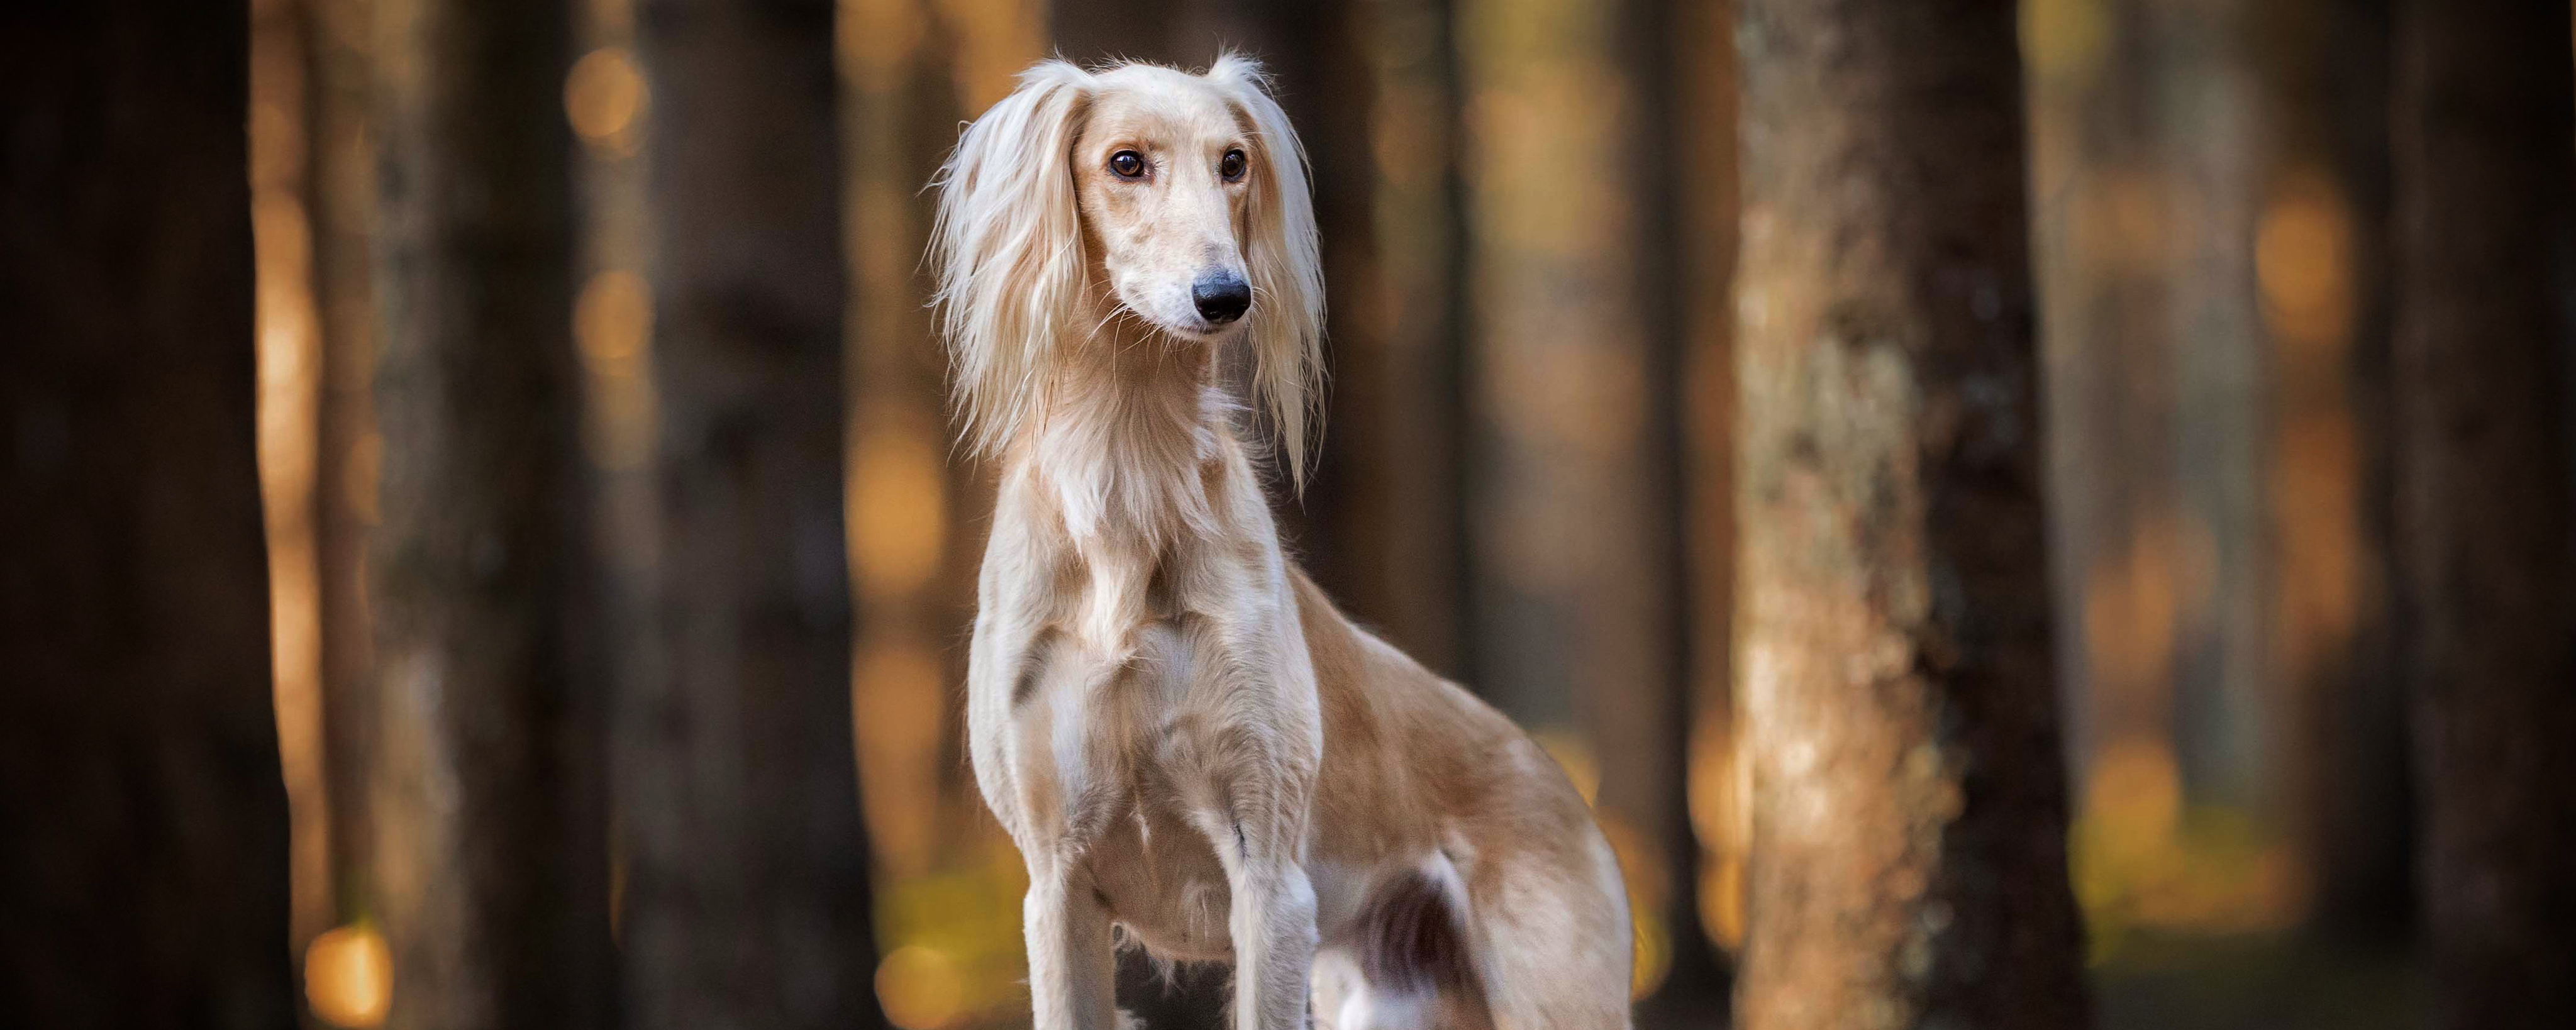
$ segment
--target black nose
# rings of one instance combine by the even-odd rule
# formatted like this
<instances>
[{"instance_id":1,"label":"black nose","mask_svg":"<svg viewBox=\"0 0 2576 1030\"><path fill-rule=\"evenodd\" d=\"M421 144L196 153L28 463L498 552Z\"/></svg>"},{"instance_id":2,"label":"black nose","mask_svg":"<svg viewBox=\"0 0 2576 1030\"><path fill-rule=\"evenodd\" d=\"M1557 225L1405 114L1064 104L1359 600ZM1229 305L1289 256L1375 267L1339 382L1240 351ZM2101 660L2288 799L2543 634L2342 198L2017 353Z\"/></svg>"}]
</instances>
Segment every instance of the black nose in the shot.
<instances>
[{"instance_id":1,"label":"black nose","mask_svg":"<svg viewBox=\"0 0 2576 1030\"><path fill-rule=\"evenodd\" d=\"M1212 325L1225 325L1239 319L1251 304L1251 290L1244 280L1231 274L1222 274L1201 279L1193 284L1193 298L1197 312Z\"/></svg>"}]
</instances>

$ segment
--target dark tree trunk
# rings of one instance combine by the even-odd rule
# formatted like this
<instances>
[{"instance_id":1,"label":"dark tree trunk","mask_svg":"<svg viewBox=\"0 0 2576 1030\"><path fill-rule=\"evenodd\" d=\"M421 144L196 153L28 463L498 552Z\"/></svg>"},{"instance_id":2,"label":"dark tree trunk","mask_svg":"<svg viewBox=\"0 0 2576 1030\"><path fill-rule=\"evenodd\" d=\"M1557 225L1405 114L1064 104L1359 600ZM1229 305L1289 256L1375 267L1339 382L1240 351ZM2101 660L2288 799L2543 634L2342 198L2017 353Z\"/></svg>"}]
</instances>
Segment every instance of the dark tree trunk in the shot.
<instances>
[{"instance_id":1,"label":"dark tree trunk","mask_svg":"<svg viewBox=\"0 0 2576 1030\"><path fill-rule=\"evenodd\" d=\"M1727 1002L1730 972L1714 945L1727 933L1740 933L1743 844L1733 763L1730 675L1734 594L1732 288L1737 245L1736 80L1730 2L1706 4L1645 3L1650 16L1639 18L1640 47L1658 55L1663 85L1653 122L1669 142L1662 154L1650 155L1645 194L1672 216L1657 223L1667 274L1649 288L1660 295L1670 358L1654 375L1672 385L1658 392L1672 462L1672 492L1658 505L1673 515L1671 550L1683 570L1672 605L1681 677L1663 705L1669 778L1677 786L1667 798L1660 847L1674 870L1674 892L1666 908L1673 939L1672 973L1662 1006L1693 1022Z\"/></svg>"},{"instance_id":2,"label":"dark tree trunk","mask_svg":"<svg viewBox=\"0 0 2576 1030\"><path fill-rule=\"evenodd\" d=\"M2306 921L2320 941L2400 942L2413 909L2407 805L2392 802L2408 793L2402 680L2394 653L2389 462L2388 7L2386 0L2301 0L2262 7L2256 51L2267 79L2269 195L2257 261L2274 364L2272 505L2275 515L2274 660L2279 686L2274 787L2297 858L2312 885Z\"/></svg>"},{"instance_id":3,"label":"dark tree trunk","mask_svg":"<svg viewBox=\"0 0 2576 1030\"><path fill-rule=\"evenodd\" d=\"M1639 5L1567 2L1462 7L1458 37L1470 105L1471 261L1477 327L1467 356L1476 438L1468 458L1476 688L1531 730L1571 734L1598 775L1597 811L1619 855L1639 930L1639 987L1654 987L1668 969L1676 917L1693 920L1683 886L1697 863L1672 860L1687 847L1681 732L1674 715L1687 706L1681 564L1676 505L1675 313L1660 169L1668 129L1654 96L1672 87Z\"/></svg>"},{"instance_id":4,"label":"dark tree trunk","mask_svg":"<svg viewBox=\"0 0 2576 1030\"><path fill-rule=\"evenodd\" d=\"M368 126L369 91L366 47L374 5L368 0L303 0L305 57L306 209L311 228L313 289L319 358L313 501L319 627L322 742L332 906L340 923L356 920L368 909L367 741L373 733L375 684L370 621L366 600L366 547L376 517L376 479L381 450L371 401L376 329L369 261L374 168Z\"/></svg>"},{"instance_id":5,"label":"dark tree trunk","mask_svg":"<svg viewBox=\"0 0 2576 1030\"><path fill-rule=\"evenodd\" d=\"M2448 4L2408 0L2397 13L2393 131L2398 319L2394 346L2400 570L2411 606L2408 649L2423 830L2423 900L2439 1026L2459 1030L2562 1025L2576 968L2576 877L2576 679L2576 558L2571 558L2568 401L2562 376L2571 267L2571 187L2576 185L2569 8L2554 4Z\"/></svg>"},{"instance_id":6,"label":"dark tree trunk","mask_svg":"<svg viewBox=\"0 0 2576 1030\"><path fill-rule=\"evenodd\" d=\"M1463 504L1465 293L1465 188L1459 159L1464 140L1452 4L1446 0L1364 0L1352 4L1332 53L1344 71L1326 70L1327 84L1290 83L1291 95L1319 91L1332 112L1316 123L1300 123L1317 162L1318 209L1327 249L1330 389L1322 456L1304 505L1317 524L1307 546L1318 580L1356 617L1437 673L1472 682L1466 615L1467 522Z\"/></svg>"},{"instance_id":7,"label":"dark tree trunk","mask_svg":"<svg viewBox=\"0 0 2576 1030\"><path fill-rule=\"evenodd\" d=\"M1052 0L1048 5L1048 26L1054 54L1086 67L1121 58L1175 65L1196 61L1201 68L1214 57L1214 39L1192 31L1192 0Z\"/></svg>"},{"instance_id":8,"label":"dark tree trunk","mask_svg":"<svg viewBox=\"0 0 2576 1030\"><path fill-rule=\"evenodd\" d=\"M0 519L0 821L10 841L0 848L0 1025L76 1029L120 1027L287 1028L296 1020L288 951L287 813L271 699L269 613L254 439L253 259L246 172L247 20L242 4L37 3L8 5L0 21L0 273Z\"/></svg>"},{"instance_id":9,"label":"dark tree trunk","mask_svg":"<svg viewBox=\"0 0 2576 1030\"><path fill-rule=\"evenodd\" d=\"M611 971L595 679L578 652L584 630L577 437L578 377L570 333L569 261L573 242L567 129L559 101L567 62L567 12L556 4L461 0L389 0L377 7L376 130L382 220L376 279L382 319L375 399L385 437L380 528L372 550L375 649L382 675L373 769L375 907L395 962L389 1026L453 1029L604 1026Z\"/></svg>"},{"instance_id":10,"label":"dark tree trunk","mask_svg":"<svg viewBox=\"0 0 2576 1030\"><path fill-rule=\"evenodd\" d=\"M854 1027L883 1025L873 990L867 841L861 826L852 738L850 604L842 509L844 264L841 250L833 6L828 0L647 0L638 10L635 38L653 105L647 140L644 213L656 300L652 356L657 434L646 466L653 509L643 517L654 555L619 582L616 792L627 872L622 923L626 1012L640 1027Z\"/></svg>"},{"instance_id":11,"label":"dark tree trunk","mask_svg":"<svg viewBox=\"0 0 2576 1030\"><path fill-rule=\"evenodd\" d=\"M2375 934L2390 940L2404 939L2416 922L2413 807L2392 802L2408 795L2411 762L2404 677L2405 604L2395 563L2394 421L2392 407L2392 255L2390 126L2391 16L2389 0L2342 0L2333 4L2329 26L2333 122L2330 157L2344 172L2351 232L2352 334L2342 387L2352 418L2358 510L2352 624L2344 654L2352 695L2349 705L2319 704L2312 713L2344 713L2329 725L2335 743L2321 749L2319 788L2303 805L2316 816L2321 859L2316 869L2315 923L2331 932Z\"/></svg>"},{"instance_id":12,"label":"dark tree trunk","mask_svg":"<svg viewBox=\"0 0 2576 1030\"><path fill-rule=\"evenodd\" d=\"M2086 1024L2080 933L2066 878L2064 794L2052 684L2024 183L2022 101L2013 4L1997 2L1743 0L1736 37L1743 75L1743 236L1736 340L1739 398L1737 696L1754 788L1751 925L1738 988L1738 1019L1751 1030L1941 1026L2067 1028Z\"/></svg>"}]
</instances>

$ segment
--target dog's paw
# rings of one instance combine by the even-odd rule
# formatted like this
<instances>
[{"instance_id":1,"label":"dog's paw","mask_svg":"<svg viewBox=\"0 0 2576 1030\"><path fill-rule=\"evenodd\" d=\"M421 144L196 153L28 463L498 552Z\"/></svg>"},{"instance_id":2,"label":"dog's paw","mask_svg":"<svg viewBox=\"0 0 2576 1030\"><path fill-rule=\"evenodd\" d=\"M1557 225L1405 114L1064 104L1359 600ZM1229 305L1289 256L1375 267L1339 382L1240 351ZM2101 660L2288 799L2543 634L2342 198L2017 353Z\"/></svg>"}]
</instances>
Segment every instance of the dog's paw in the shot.
<instances>
[{"instance_id":1,"label":"dog's paw","mask_svg":"<svg viewBox=\"0 0 2576 1030\"><path fill-rule=\"evenodd\" d=\"M1117 1030L1147 1030L1145 1022L1131 1011L1122 1008L1117 1011Z\"/></svg>"}]
</instances>

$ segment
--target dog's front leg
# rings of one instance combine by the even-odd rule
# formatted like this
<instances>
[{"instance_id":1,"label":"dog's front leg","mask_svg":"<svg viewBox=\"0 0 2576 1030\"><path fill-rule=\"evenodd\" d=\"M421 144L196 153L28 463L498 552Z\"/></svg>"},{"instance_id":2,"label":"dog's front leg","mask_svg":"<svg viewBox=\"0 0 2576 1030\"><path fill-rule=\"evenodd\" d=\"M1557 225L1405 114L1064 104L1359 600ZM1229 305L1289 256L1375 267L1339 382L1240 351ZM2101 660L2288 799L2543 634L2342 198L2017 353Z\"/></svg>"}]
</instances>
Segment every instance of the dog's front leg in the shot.
<instances>
[{"instance_id":1,"label":"dog's front leg","mask_svg":"<svg viewBox=\"0 0 2576 1030\"><path fill-rule=\"evenodd\" d=\"M1230 879L1229 929L1234 950L1234 1027L1238 1030L1302 1030L1306 1025L1310 973L1317 942L1315 893L1300 860L1297 842L1278 819L1239 819L1231 825L1232 840L1218 842Z\"/></svg>"},{"instance_id":2,"label":"dog's front leg","mask_svg":"<svg viewBox=\"0 0 2576 1030\"><path fill-rule=\"evenodd\" d=\"M1031 884L1024 901L1024 927L1036 1030L1114 1030L1118 1026L1114 997L1115 957L1109 914L1085 871L1077 863L1053 858L1031 863Z\"/></svg>"}]
</instances>

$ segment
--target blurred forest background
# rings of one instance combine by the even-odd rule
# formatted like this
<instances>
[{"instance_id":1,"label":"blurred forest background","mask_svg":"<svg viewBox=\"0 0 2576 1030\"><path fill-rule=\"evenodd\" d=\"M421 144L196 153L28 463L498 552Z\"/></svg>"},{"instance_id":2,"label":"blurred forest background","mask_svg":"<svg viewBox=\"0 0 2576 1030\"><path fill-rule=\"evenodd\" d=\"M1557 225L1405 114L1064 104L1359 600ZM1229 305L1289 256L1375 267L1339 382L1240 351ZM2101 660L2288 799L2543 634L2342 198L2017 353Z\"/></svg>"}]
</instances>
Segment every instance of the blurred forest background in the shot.
<instances>
[{"instance_id":1,"label":"blurred forest background","mask_svg":"<svg viewBox=\"0 0 2576 1030\"><path fill-rule=\"evenodd\" d=\"M1739 199L1741 158L1800 108L1799 79L1762 80L1732 4L1666 0L571 0L269 0L156 8L38 2L0 18L0 94L12 132L4 224L11 465L4 661L30 678L0 712L3 984L46 1025L341 1026L866 1025L941 1030L1026 1025L1020 858L983 809L962 750L964 648L991 482L953 446L926 299L932 177L961 128L1049 53L1203 66L1226 44L1263 58L1312 158L1329 285L1329 419L1313 486L1277 499L1290 549L1354 617L1528 726L1598 807L1634 895L1646 1026L1719 1025L1749 928L1756 740L1740 732L1738 485L1736 272L1741 210L1796 221L1795 191ZM2045 473L2047 613L2059 733L2029 774L2066 787L2065 853L2098 1023L2145 1029L2538 1025L2437 997L2424 803L2475 809L2489 847L2555 862L2576 839L2570 782L2499 738L2570 741L2569 652L2572 337L2564 332L2571 39L2564 7L2478 3L2458 24L2390 0L2027 0L1992 80L2023 95L2030 287L2040 423L2020 444ZM1213 1025L1224 973L1184 970L1167 990L1139 963L1122 990L1155 1026ZM2494 421L2410 452L2457 475L2401 483L2410 389L2433 420ZM2500 938L2530 988L2575 971L2539 934ZM2493 543L2405 570L2404 525ZM2494 719L2418 747L2409 722L2457 702ZM44 484L66 454L143 502ZM80 182L38 169L44 139L104 155ZM262 993L268 930L284 938L298 997ZM2408 670L2523 694L2492 702L2408 687ZM2410 331L2395 304L2418 273L2435 293ZM2453 192L2407 208L2408 169ZM1847 0L1805 18L1894 9L1902 0ZM282 819L272 864L241 853ZM2491 464L2440 447L2511 450Z\"/></svg>"}]
</instances>

